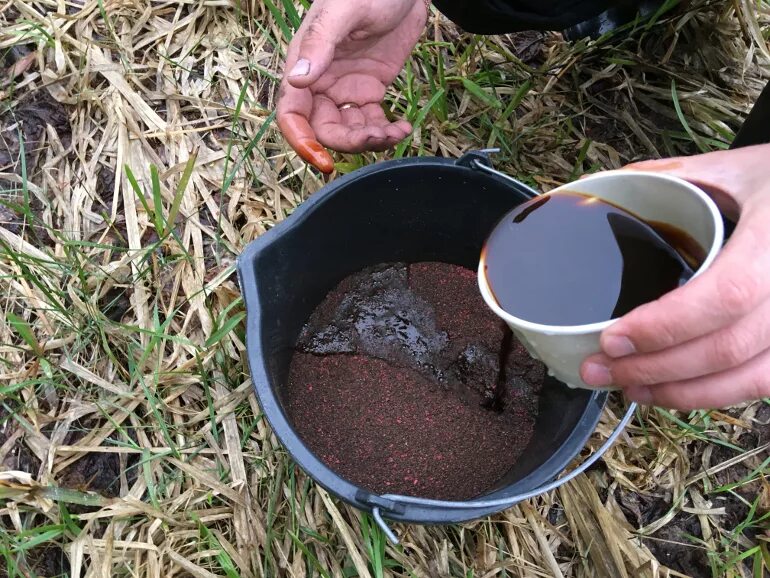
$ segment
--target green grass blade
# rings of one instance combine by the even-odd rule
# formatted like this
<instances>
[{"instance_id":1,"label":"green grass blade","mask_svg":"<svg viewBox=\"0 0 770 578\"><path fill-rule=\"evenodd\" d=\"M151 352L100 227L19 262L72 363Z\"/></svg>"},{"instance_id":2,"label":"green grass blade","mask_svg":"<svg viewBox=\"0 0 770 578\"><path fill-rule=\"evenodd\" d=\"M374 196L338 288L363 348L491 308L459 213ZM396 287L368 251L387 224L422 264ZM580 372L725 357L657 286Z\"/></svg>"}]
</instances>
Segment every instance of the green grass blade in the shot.
<instances>
[{"instance_id":1,"label":"green grass blade","mask_svg":"<svg viewBox=\"0 0 770 578\"><path fill-rule=\"evenodd\" d=\"M180 178L171 208L170 208L167 221L169 229L174 229L177 215L178 215L185 192L195 166L198 152L195 150L188 160L181 178Z\"/></svg>"},{"instance_id":2,"label":"green grass blade","mask_svg":"<svg viewBox=\"0 0 770 578\"><path fill-rule=\"evenodd\" d=\"M155 165L150 165L151 187L154 209L153 213L154 217L154 223L158 236L162 238L166 233L163 218L163 204L158 169Z\"/></svg>"},{"instance_id":3,"label":"green grass blade","mask_svg":"<svg viewBox=\"0 0 770 578\"><path fill-rule=\"evenodd\" d=\"M28 184L28 180L26 158L26 151L24 137L20 128L18 131L20 163L21 170L22 190L23 201L26 210L29 211L30 203Z\"/></svg>"},{"instance_id":4,"label":"green grass blade","mask_svg":"<svg viewBox=\"0 0 770 578\"><path fill-rule=\"evenodd\" d=\"M131 187L143 208L148 215L152 215L154 213L149 206L147 201L139 184L132 171L128 165L125 165L124 168L125 173Z\"/></svg>"},{"instance_id":5,"label":"green grass blade","mask_svg":"<svg viewBox=\"0 0 770 578\"><path fill-rule=\"evenodd\" d=\"M499 117L498 122L499 123L505 122L518 107L523 99L528 93L532 86L532 81L529 79L523 83L511 99L501 116Z\"/></svg>"},{"instance_id":6,"label":"green grass blade","mask_svg":"<svg viewBox=\"0 0 770 578\"><path fill-rule=\"evenodd\" d=\"M318 559L300 539L294 532L287 532L296 546L301 550L305 557L307 559L323 578L331 578L330 574L322 567Z\"/></svg>"},{"instance_id":7,"label":"green grass blade","mask_svg":"<svg viewBox=\"0 0 770 578\"><path fill-rule=\"evenodd\" d=\"M286 20L283 13L279 10L272 0L264 0L265 5L267 6L287 42L291 40L293 36L293 33L289 24Z\"/></svg>"},{"instance_id":8,"label":"green grass blade","mask_svg":"<svg viewBox=\"0 0 770 578\"><path fill-rule=\"evenodd\" d=\"M299 15L294 4L294 0L282 0L282 4L287 17L289 21L288 23L290 26L293 32L299 28L301 20Z\"/></svg>"},{"instance_id":9,"label":"green grass blade","mask_svg":"<svg viewBox=\"0 0 770 578\"><path fill-rule=\"evenodd\" d=\"M677 92L675 79L671 79L671 89L673 104L678 118L683 127L693 142L702 153L710 152L708 148L704 146L701 140L694 132L687 121L682 111Z\"/></svg>"},{"instance_id":10,"label":"green grass blade","mask_svg":"<svg viewBox=\"0 0 770 578\"><path fill-rule=\"evenodd\" d=\"M276 114L274 110L265 120L258 131L248 144L240 158L226 178L223 184L223 193L228 190L235 177L243 164L252 152L261 142L263 136L266 132L275 118Z\"/></svg>"},{"instance_id":11,"label":"green grass blade","mask_svg":"<svg viewBox=\"0 0 770 578\"><path fill-rule=\"evenodd\" d=\"M38 527L31 530L25 531L17 535L17 544L20 550L30 550L36 547L56 539L64 533L65 526L61 525L55 526L48 526Z\"/></svg>"},{"instance_id":12,"label":"green grass blade","mask_svg":"<svg viewBox=\"0 0 770 578\"><path fill-rule=\"evenodd\" d=\"M462 83L466 90L482 102L494 108L501 108L502 106L500 102L496 97L491 95L480 86L471 80L463 77L462 79Z\"/></svg>"},{"instance_id":13,"label":"green grass blade","mask_svg":"<svg viewBox=\"0 0 770 578\"><path fill-rule=\"evenodd\" d=\"M440 89L422 108L414 119L411 121L414 128L421 126L428 114L435 104L443 95L444 91ZM397 158L402 157L411 144L412 140L411 136L399 144L396 148L394 155Z\"/></svg>"},{"instance_id":14,"label":"green grass blade","mask_svg":"<svg viewBox=\"0 0 770 578\"><path fill-rule=\"evenodd\" d=\"M240 312L230 317L225 319L223 324L215 331L211 335L207 340L205 344L207 348L212 346L220 341L232 331L237 326L241 323L246 316L246 312Z\"/></svg>"},{"instance_id":15,"label":"green grass blade","mask_svg":"<svg viewBox=\"0 0 770 578\"><path fill-rule=\"evenodd\" d=\"M148 449L142 449L142 455L141 462L143 475L147 489L151 504L157 509L161 510L160 506L155 481L151 471L152 457Z\"/></svg>"},{"instance_id":16,"label":"green grass blade","mask_svg":"<svg viewBox=\"0 0 770 578\"><path fill-rule=\"evenodd\" d=\"M11 326L21 337L28 346L39 356L43 356L43 351L32 330L32 329L27 322L10 311L6 313L6 319L10 322Z\"/></svg>"},{"instance_id":17,"label":"green grass blade","mask_svg":"<svg viewBox=\"0 0 770 578\"><path fill-rule=\"evenodd\" d=\"M208 541L208 547L216 552L216 558L220 566L228 578L240 578L240 574L237 569L232 559L222 546L216 536L204 524L197 520L199 529L204 539Z\"/></svg>"}]
</instances>

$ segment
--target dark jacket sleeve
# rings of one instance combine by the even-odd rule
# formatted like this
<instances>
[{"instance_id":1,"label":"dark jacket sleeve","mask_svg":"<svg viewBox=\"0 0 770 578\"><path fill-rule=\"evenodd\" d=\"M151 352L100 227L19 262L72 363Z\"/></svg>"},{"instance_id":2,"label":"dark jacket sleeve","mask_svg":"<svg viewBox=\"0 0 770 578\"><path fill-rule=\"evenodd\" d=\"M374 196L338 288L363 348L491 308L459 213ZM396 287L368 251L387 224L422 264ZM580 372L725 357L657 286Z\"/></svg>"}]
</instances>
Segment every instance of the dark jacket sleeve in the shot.
<instances>
[{"instance_id":1,"label":"dark jacket sleeve","mask_svg":"<svg viewBox=\"0 0 770 578\"><path fill-rule=\"evenodd\" d=\"M611 0L434 0L434 4L442 13L465 31L478 34L501 34L527 30L559 31L594 17L607 9Z\"/></svg>"},{"instance_id":2,"label":"dark jacket sleeve","mask_svg":"<svg viewBox=\"0 0 770 578\"><path fill-rule=\"evenodd\" d=\"M733 141L731 148L737 148L762 144L770 144L770 82L768 82L763 91L754 105L750 113Z\"/></svg>"}]
</instances>

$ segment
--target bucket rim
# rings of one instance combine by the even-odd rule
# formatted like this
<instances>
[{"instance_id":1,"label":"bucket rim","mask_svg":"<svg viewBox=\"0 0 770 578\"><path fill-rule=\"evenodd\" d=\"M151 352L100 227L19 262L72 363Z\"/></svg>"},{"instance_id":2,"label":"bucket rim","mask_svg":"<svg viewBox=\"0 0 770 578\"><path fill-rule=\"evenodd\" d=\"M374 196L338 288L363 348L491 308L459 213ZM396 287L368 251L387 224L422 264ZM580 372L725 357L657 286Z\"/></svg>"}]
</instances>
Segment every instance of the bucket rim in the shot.
<instances>
[{"instance_id":1,"label":"bucket rim","mask_svg":"<svg viewBox=\"0 0 770 578\"><path fill-rule=\"evenodd\" d=\"M374 163L342 176L324 186L306 200L285 219L248 244L236 260L236 272L246 311L246 346L248 363L253 387L264 416L276 437L296 465L325 490L349 505L366 512L374 512L380 497L345 479L315 456L298 435L272 389L266 367L261 357L261 346L264 336L260 326L262 315L258 285L254 282L258 256L285 237L300 229L316 210L340 191L358 181L386 171L417 165L443 167L452 166L477 173L481 172L457 160L440 157L413 157ZM475 499L482 500L503 490L514 493L542 485L557 477L577 457L596 428L609 395L607 391L597 390L591 393L573 431L543 464L520 480ZM386 513L387 518L398 522L422 524L458 523L475 519L500 511L505 508L489 508L471 509L464 505L473 500L449 502L457 508L444 508L445 515L424 517L425 510L418 507L409 507ZM499 182L514 191L516 187L511 177L502 178L486 173L486 177ZM546 476L545 466L557 461L562 464L554 474ZM520 189L537 194L525 184L520 183Z\"/></svg>"}]
</instances>

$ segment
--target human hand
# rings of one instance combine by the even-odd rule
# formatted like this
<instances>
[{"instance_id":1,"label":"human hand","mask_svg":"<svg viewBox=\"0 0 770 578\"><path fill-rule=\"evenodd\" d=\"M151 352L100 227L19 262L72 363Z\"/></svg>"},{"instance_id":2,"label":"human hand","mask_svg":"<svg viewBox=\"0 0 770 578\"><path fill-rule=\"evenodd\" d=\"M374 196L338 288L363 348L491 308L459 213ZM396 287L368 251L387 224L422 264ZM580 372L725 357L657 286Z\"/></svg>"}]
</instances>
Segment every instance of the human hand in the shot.
<instances>
[{"instance_id":1,"label":"human hand","mask_svg":"<svg viewBox=\"0 0 770 578\"><path fill-rule=\"evenodd\" d=\"M290 44L278 101L277 120L280 130L294 150L306 161L325 173L333 171L333 159L323 147L350 153L387 150L405 138L413 129L408 122L401 120L392 123L387 120L381 105L387 87L399 73L421 34L427 18L427 8L423 0L315 0Z\"/></svg>"},{"instance_id":2,"label":"human hand","mask_svg":"<svg viewBox=\"0 0 770 578\"><path fill-rule=\"evenodd\" d=\"M770 144L694 156L636 163L625 168L667 173L688 180L708 192L728 217L738 219L736 229L711 267L698 277L654 302L639 307L608 327L601 336L602 353L586 360L580 371L586 384L598 387L610 385L621 388L629 399L642 403L683 410L717 408L770 396Z\"/></svg>"}]
</instances>

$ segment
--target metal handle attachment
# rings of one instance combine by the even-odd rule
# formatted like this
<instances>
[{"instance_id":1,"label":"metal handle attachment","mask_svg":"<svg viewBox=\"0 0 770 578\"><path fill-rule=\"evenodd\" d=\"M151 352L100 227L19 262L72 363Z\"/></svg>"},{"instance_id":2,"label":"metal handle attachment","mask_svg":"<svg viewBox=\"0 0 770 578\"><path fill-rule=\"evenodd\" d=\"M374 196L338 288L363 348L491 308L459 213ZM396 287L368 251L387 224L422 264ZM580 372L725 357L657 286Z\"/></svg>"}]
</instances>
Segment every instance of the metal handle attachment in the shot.
<instances>
[{"instance_id":1,"label":"metal handle attachment","mask_svg":"<svg viewBox=\"0 0 770 578\"><path fill-rule=\"evenodd\" d=\"M499 148L493 148L467 152L461 156L455 164L475 170L480 170L496 176L507 181L511 188L528 198L534 198L541 195L541 193L508 175L495 169L489 157L489 155L501 152Z\"/></svg>"}]
</instances>

